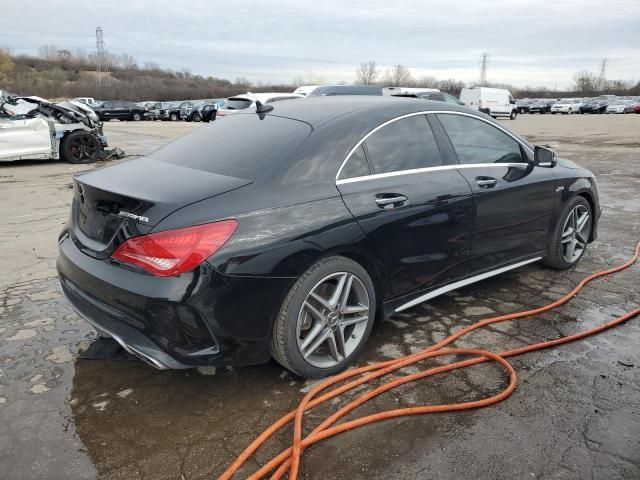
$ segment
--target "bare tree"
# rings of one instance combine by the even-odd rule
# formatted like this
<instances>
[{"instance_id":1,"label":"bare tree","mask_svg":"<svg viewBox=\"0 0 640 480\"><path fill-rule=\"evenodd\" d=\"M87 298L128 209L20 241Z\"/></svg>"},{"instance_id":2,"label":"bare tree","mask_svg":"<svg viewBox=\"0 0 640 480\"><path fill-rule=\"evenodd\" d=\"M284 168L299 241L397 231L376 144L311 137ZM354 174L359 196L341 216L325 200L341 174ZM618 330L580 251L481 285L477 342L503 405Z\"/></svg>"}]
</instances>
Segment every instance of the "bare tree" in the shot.
<instances>
[{"instance_id":1,"label":"bare tree","mask_svg":"<svg viewBox=\"0 0 640 480\"><path fill-rule=\"evenodd\" d=\"M10 76L14 69L14 63L8 53L7 53L0 49L0 82L3 83L8 82Z\"/></svg>"},{"instance_id":2,"label":"bare tree","mask_svg":"<svg viewBox=\"0 0 640 480\"><path fill-rule=\"evenodd\" d=\"M385 83L391 86L406 86L412 81L412 77L410 71L408 67L398 64L388 69L385 76Z\"/></svg>"},{"instance_id":3,"label":"bare tree","mask_svg":"<svg viewBox=\"0 0 640 480\"><path fill-rule=\"evenodd\" d=\"M369 85L374 84L378 74L377 66L375 61L371 60L360 64L356 71L356 83L362 85Z\"/></svg>"},{"instance_id":4,"label":"bare tree","mask_svg":"<svg viewBox=\"0 0 640 480\"><path fill-rule=\"evenodd\" d=\"M52 44L48 44L50 45L45 45L38 47L38 57L47 60L58 60L58 50L59 50L57 46Z\"/></svg>"},{"instance_id":5,"label":"bare tree","mask_svg":"<svg viewBox=\"0 0 640 480\"><path fill-rule=\"evenodd\" d=\"M574 82L574 90L582 94L586 94L586 95L595 93L597 90L598 84L597 86L598 81L597 77L591 72L584 70L576 73L573 78Z\"/></svg>"}]
</instances>

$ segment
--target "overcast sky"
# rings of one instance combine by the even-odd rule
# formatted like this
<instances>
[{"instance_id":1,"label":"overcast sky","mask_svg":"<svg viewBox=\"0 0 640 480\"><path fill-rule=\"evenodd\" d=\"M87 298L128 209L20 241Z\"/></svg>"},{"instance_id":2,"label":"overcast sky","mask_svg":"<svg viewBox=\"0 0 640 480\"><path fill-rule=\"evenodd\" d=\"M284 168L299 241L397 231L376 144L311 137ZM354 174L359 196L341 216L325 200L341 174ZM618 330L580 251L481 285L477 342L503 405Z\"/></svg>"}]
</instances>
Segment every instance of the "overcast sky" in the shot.
<instances>
[{"instance_id":1,"label":"overcast sky","mask_svg":"<svg viewBox=\"0 0 640 480\"><path fill-rule=\"evenodd\" d=\"M41 44L54 44L61 48L95 50L95 26L102 25L107 49L112 53L133 55L139 63L156 62L162 67L231 79L245 77L253 81L290 82L296 77L304 77L309 82L329 83L354 80L356 66L362 61L375 60L381 67L399 63L409 67L415 77L455 78L467 82L478 81L481 52L489 52L488 80L522 86L569 87L575 72L584 69L597 71L600 59L609 58L607 78L640 80L640 0L509 0L405 2L394 0L348 0L204 1L156 0L152 1L118 0L0 0L0 47L8 47L15 53L36 53Z\"/></svg>"}]
</instances>

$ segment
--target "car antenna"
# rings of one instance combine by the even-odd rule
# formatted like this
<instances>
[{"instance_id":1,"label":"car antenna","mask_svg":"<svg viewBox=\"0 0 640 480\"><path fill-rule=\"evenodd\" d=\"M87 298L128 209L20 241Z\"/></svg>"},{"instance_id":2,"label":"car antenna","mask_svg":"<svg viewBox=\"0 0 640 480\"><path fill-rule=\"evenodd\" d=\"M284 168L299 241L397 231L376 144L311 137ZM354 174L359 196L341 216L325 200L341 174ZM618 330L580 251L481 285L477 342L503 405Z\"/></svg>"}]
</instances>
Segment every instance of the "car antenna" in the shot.
<instances>
[{"instance_id":1,"label":"car antenna","mask_svg":"<svg viewBox=\"0 0 640 480\"><path fill-rule=\"evenodd\" d=\"M255 95L250 92L248 92L253 98L256 104L256 113L262 116L263 115L273 110L274 109L273 105L264 104L258 100L255 96Z\"/></svg>"},{"instance_id":2,"label":"car antenna","mask_svg":"<svg viewBox=\"0 0 640 480\"><path fill-rule=\"evenodd\" d=\"M260 114L264 114L269 112L273 110L274 109L273 105L265 104L264 104L258 100L256 100L256 113Z\"/></svg>"}]
</instances>

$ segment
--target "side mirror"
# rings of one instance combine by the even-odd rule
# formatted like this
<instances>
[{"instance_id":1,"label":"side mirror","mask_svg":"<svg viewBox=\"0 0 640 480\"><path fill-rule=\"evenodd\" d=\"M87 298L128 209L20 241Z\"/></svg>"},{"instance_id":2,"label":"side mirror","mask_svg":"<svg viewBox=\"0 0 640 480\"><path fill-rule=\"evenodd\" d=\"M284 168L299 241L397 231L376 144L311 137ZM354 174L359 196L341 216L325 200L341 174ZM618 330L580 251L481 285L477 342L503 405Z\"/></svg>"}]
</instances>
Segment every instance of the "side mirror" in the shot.
<instances>
[{"instance_id":1,"label":"side mirror","mask_svg":"<svg viewBox=\"0 0 640 480\"><path fill-rule=\"evenodd\" d=\"M534 166L549 168L555 167L557 163L555 152L549 149L536 145L534 148Z\"/></svg>"}]
</instances>

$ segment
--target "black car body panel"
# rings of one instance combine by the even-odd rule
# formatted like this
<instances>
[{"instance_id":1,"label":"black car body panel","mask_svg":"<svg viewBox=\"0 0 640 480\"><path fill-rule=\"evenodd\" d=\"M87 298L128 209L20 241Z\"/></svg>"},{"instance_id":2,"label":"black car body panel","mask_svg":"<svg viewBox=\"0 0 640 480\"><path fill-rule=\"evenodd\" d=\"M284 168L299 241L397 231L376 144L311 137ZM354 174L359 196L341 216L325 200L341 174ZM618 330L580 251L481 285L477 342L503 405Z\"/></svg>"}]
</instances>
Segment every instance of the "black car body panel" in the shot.
<instances>
[{"instance_id":1,"label":"black car body panel","mask_svg":"<svg viewBox=\"0 0 640 480\"><path fill-rule=\"evenodd\" d=\"M595 100L585 104L581 106L579 112L584 113L601 114L605 113L609 102L602 100Z\"/></svg>"},{"instance_id":2,"label":"black car body panel","mask_svg":"<svg viewBox=\"0 0 640 480\"><path fill-rule=\"evenodd\" d=\"M133 120L134 118L143 119L147 109L131 102L121 101L105 101L98 106L93 108L95 112L101 120L119 119L122 120Z\"/></svg>"},{"instance_id":3,"label":"black car body panel","mask_svg":"<svg viewBox=\"0 0 640 480\"><path fill-rule=\"evenodd\" d=\"M556 100L545 99L543 100L539 100L535 101L529 105L528 113L538 113L542 114L549 113L551 110L552 105L556 102Z\"/></svg>"},{"instance_id":4,"label":"black car body panel","mask_svg":"<svg viewBox=\"0 0 640 480\"><path fill-rule=\"evenodd\" d=\"M157 368L257 363L268 360L273 323L290 288L311 265L327 255L343 255L363 265L373 279L380 310L387 314L449 284L516 262L537 260L544 254L550 231L567 201L577 195L585 195L593 207L594 228L600 213L593 174L570 162L560 160L554 168L533 167L532 146L484 114L460 106L404 98L355 96L320 98L277 104L269 114L239 113L197 130L147 156L76 177L71 224L61 233L58 268L63 291L77 311ZM114 249L133 236L172 230L233 218L238 227L221 249L194 269L173 277L159 277L110 256ZM358 146L370 152L372 134L400 118L421 118L425 129L433 133L439 166L401 172L335 180L345 160ZM519 154L492 164L463 164L442 114L470 118L493 126L519 147ZM389 209L380 207L375 200L398 192L406 196L406 202ZM495 179L493 186L483 188L478 180Z\"/></svg>"}]
</instances>

